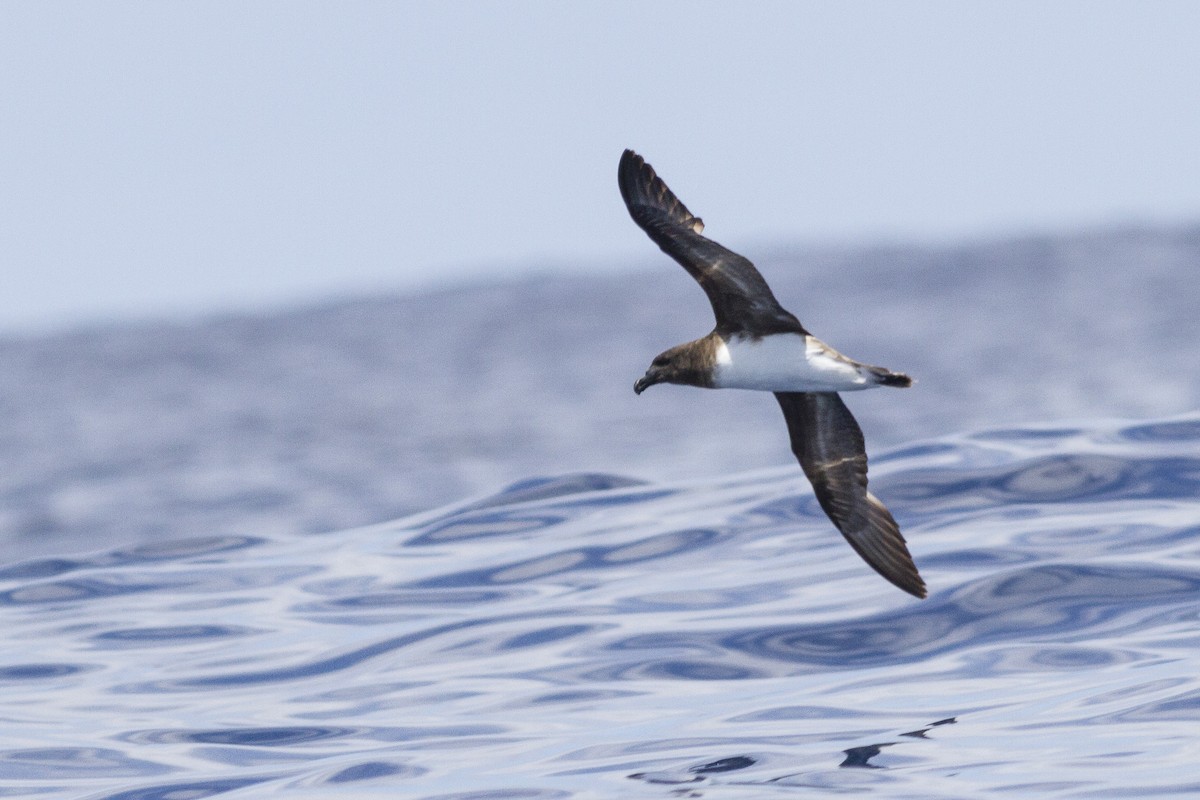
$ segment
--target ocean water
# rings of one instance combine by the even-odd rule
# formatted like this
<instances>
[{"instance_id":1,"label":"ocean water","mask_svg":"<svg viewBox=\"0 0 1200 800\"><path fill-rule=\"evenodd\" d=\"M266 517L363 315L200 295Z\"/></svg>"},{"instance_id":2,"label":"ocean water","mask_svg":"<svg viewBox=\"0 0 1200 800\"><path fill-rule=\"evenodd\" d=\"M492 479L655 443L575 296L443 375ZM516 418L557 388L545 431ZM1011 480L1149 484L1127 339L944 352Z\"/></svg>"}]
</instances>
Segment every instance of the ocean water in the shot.
<instances>
[{"instance_id":1,"label":"ocean water","mask_svg":"<svg viewBox=\"0 0 1200 800\"><path fill-rule=\"evenodd\" d=\"M394 519L537 476L596 471L666 481L710 478L743 471L795 465L772 397L657 386L639 397L631 389L657 352L711 330L711 311L703 294L684 271L648 244L642 269L570 277L543 275L416 296L376 297L260 315L88 327L35 337L0 337L0 557L32 557L189 536L319 533ZM852 249L770 248L731 242L752 255L784 305L821 338L852 357L906 372L918 381L912 389L863 392L847 398L873 453L924 439L990 428L1106 418L1151 419L1200 409L1196 342L1200 341L1200 225L1175 229L1129 229L927 248L899 246Z\"/></svg>"},{"instance_id":2,"label":"ocean water","mask_svg":"<svg viewBox=\"0 0 1200 800\"><path fill-rule=\"evenodd\" d=\"M524 482L496 494L376 526L310 537L213 537L11 564L0 576L4 644L0 794L7 797L147 798L375 796L439 798L874 796L891 798L1193 796L1200 787L1200 415L1143 423L998 430L911 444L876 457L873 486L903 525L932 593L922 602L901 594L865 567L828 523L793 468L669 485L594 474Z\"/></svg>"},{"instance_id":3,"label":"ocean water","mask_svg":"<svg viewBox=\"0 0 1200 800\"><path fill-rule=\"evenodd\" d=\"M809 327L847 354L914 374L917 386L847 397L867 434L873 491L893 509L931 591L923 602L903 594L865 567L822 514L793 458L771 397L660 386L636 398L631 385L657 351L708 330L704 297L675 265L592 278L535 277L414 297L363 299L259 316L121 324L0 340L0 797L168 800L268 797L543 798L674 797L1087 798L1200 796L1200 316L1200 228L1107 231L940 248L780 249L755 257L783 301Z\"/></svg>"}]
</instances>

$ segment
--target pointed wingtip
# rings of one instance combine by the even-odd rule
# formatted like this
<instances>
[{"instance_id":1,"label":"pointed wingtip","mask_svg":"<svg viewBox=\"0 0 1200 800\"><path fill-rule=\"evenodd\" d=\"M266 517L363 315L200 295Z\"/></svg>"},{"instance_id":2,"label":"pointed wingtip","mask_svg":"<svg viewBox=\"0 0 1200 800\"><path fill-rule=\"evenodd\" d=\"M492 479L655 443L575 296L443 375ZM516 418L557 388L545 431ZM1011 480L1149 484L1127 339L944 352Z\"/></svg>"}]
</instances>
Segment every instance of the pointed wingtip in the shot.
<instances>
[{"instance_id":1,"label":"pointed wingtip","mask_svg":"<svg viewBox=\"0 0 1200 800\"><path fill-rule=\"evenodd\" d=\"M776 392L776 397L784 414L793 450L812 486L818 502L830 520L860 557L873 569L892 584L918 598L925 598L927 591L897 523L883 503L867 490L867 458L861 429L837 393L808 393Z\"/></svg>"},{"instance_id":2,"label":"pointed wingtip","mask_svg":"<svg viewBox=\"0 0 1200 800\"><path fill-rule=\"evenodd\" d=\"M899 588L919 599L927 599L928 593L926 585L919 575L915 575L915 582L907 584L893 583Z\"/></svg>"},{"instance_id":3,"label":"pointed wingtip","mask_svg":"<svg viewBox=\"0 0 1200 800\"><path fill-rule=\"evenodd\" d=\"M620 159L618 167L618 177L619 181L623 186L637 176L637 174L646 163L643 157L631 148L626 148L623 152Z\"/></svg>"},{"instance_id":4,"label":"pointed wingtip","mask_svg":"<svg viewBox=\"0 0 1200 800\"><path fill-rule=\"evenodd\" d=\"M927 588L904 544L904 539L895 532L898 541L894 539L882 547L860 547L861 542L857 542L849 536L846 537L866 563L890 583L907 593L919 599L925 599L928 594ZM872 532L875 536L879 536L879 532ZM884 543L875 541L876 546Z\"/></svg>"},{"instance_id":5,"label":"pointed wingtip","mask_svg":"<svg viewBox=\"0 0 1200 800\"><path fill-rule=\"evenodd\" d=\"M643 225L634 209L640 207L650 208L662 213L672 222L689 228L699 234L705 229L703 221L691 213L687 208L673 193L646 160L633 150L628 148L623 151L618 168L618 182L622 197L631 214L639 225Z\"/></svg>"},{"instance_id":6,"label":"pointed wingtip","mask_svg":"<svg viewBox=\"0 0 1200 800\"><path fill-rule=\"evenodd\" d=\"M906 541L892 515L877 497L868 492L866 498L870 505L865 528L858 531L842 531L844 536L863 560L879 574L898 588L920 599L927 597L927 588L906 545Z\"/></svg>"},{"instance_id":7,"label":"pointed wingtip","mask_svg":"<svg viewBox=\"0 0 1200 800\"><path fill-rule=\"evenodd\" d=\"M633 150L628 148L623 151L618 168L618 183L622 197L628 207L638 204L641 192L638 191L639 184L643 182L642 173L644 169L649 169L650 181L655 177L653 168L646 164L645 160Z\"/></svg>"}]
</instances>

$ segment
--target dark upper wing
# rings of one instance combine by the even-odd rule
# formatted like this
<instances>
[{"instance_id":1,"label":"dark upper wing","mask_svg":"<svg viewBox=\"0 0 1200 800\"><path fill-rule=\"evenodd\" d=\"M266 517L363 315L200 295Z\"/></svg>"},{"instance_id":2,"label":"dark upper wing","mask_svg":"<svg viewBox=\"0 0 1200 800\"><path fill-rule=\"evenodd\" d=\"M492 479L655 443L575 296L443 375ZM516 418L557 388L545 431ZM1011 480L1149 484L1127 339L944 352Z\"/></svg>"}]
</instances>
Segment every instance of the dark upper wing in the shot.
<instances>
[{"instance_id":1,"label":"dark upper wing","mask_svg":"<svg viewBox=\"0 0 1200 800\"><path fill-rule=\"evenodd\" d=\"M812 485L821 507L861 557L886 579L905 591L922 598L926 596L926 589L894 519L881 502L867 491L867 461L861 429L837 393L774 393L785 415L793 450Z\"/></svg>"},{"instance_id":2,"label":"dark upper wing","mask_svg":"<svg viewBox=\"0 0 1200 800\"><path fill-rule=\"evenodd\" d=\"M718 331L722 333L746 332L755 335L783 332L807 333L796 318L779 305L764 279L750 261L701 235L703 221L688 211L644 159L631 150L625 150L620 161L618 175L620 190L632 218L661 249L677 261L697 280L708 296L716 317Z\"/></svg>"}]
</instances>

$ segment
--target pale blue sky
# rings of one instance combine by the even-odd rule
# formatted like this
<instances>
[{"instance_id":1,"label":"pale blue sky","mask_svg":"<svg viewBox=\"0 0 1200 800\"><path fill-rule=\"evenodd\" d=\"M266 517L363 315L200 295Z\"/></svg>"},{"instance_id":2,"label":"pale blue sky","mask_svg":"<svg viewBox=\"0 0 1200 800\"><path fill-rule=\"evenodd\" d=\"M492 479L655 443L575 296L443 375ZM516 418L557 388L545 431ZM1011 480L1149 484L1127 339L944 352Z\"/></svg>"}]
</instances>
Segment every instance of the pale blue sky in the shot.
<instances>
[{"instance_id":1,"label":"pale blue sky","mask_svg":"<svg viewBox=\"0 0 1200 800\"><path fill-rule=\"evenodd\" d=\"M799 2L758 4L660 3L318 3L288 2L5 2L0 15L0 331L35 330L93 320L254 308L531 268L606 270L653 260L654 249L626 217L614 184L617 158L626 145L641 151L722 242L744 249L752 243L955 239L1121 222L1200 220L1200 2Z\"/></svg>"}]
</instances>

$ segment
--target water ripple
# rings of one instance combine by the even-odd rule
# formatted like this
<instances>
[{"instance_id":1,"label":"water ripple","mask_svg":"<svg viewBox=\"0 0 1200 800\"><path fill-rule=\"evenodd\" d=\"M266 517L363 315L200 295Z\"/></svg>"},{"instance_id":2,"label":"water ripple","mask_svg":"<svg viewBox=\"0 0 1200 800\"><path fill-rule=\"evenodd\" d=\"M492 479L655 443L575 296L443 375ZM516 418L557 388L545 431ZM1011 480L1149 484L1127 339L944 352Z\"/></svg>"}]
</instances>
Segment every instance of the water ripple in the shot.
<instances>
[{"instance_id":1,"label":"water ripple","mask_svg":"<svg viewBox=\"0 0 1200 800\"><path fill-rule=\"evenodd\" d=\"M9 748L0 750L0 778L5 796L128 798L293 795L345 790L424 798L643 796L755 796L767 789L891 797L1187 795L1200 783L1192 730L1200 716L1200 420L1185 418L1157 422L993 431L903 448L875 459L872 485L896 512L932 592L925 602L902 596L862 565L821 513L795 467L667 487L596 475L533 480L484 498L373 528L295 538L213 537L64 559L41 559L0 568L6 656L0 660Z\"/></svg>"}]
</instances>

